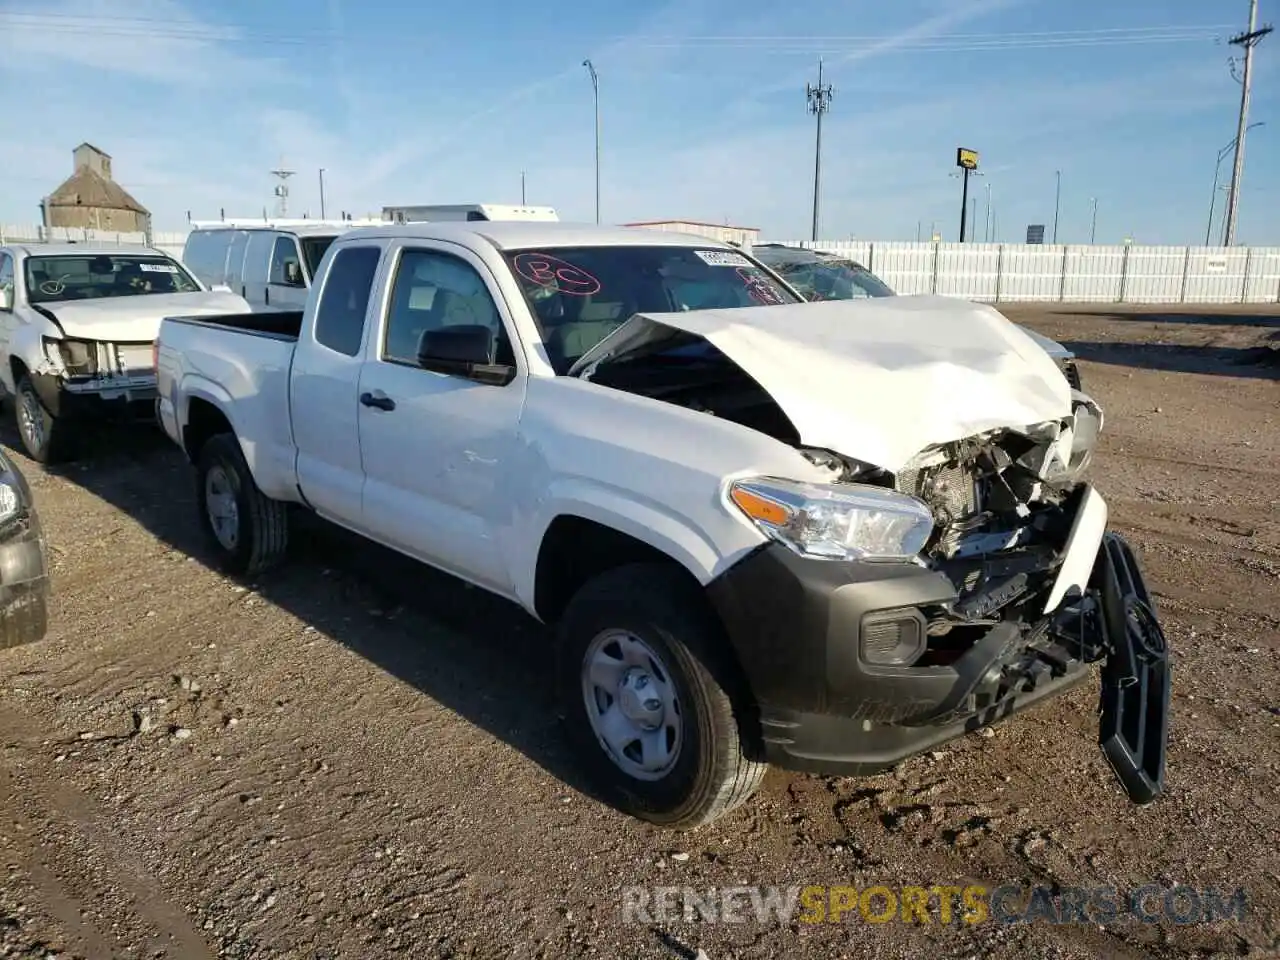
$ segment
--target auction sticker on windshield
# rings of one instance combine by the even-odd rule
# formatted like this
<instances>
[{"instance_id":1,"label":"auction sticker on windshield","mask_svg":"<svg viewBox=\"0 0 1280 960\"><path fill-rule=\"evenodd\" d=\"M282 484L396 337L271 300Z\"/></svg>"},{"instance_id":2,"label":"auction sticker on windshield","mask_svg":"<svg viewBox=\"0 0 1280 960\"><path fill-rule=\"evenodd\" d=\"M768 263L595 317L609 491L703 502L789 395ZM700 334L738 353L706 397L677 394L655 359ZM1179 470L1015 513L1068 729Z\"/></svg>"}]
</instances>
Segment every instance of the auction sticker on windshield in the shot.
<instances>
[{"instance_id":1,"label":"auction sticker on windshield","mask_svg":"<svg viewBox=\"0 0 1280 960\"><path fill-rule=\"evenodd\" d=\"M740 254L728 251L710 250L695 250L695 254L706 263L711 266L747 267L754 266L746 257Z\"/></svg>"},{"instance_id":2,"label":"auction sticker on windshield","mask_svg":"<svg viewBox=\"0 0 1280 960\"><path fill-rule=\"evenodd\" d=\"M164 264L140 263L139 269L145 272L152 272L172 274L178 273L178 269L174 265Z\"/></svg>"}]
</instances>

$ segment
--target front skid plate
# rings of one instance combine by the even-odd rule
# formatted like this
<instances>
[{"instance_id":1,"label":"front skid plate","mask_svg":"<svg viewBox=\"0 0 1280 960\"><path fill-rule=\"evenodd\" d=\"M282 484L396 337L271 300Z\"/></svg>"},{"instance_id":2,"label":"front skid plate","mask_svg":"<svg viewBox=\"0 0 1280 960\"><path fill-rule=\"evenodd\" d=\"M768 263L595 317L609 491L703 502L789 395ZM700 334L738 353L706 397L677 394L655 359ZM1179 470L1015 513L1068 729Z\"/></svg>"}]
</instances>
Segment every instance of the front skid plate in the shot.
<instances>
[{"instance_id":1,"label":"front skid plate","mask_svg":"<svg viewBox=\"0 0 1280 960\"><path fill-rule=\"evenodd\" d=\"M1110 532L1104 535L1093 574L1093 586L1100 595L1100 619L1108 651L1101 678L1099 745L1133 803L1147 804L1162 794L1164 785L1171 690L1170 653L1135 554L1122 537Z\"/></svg>"}]
</instances>

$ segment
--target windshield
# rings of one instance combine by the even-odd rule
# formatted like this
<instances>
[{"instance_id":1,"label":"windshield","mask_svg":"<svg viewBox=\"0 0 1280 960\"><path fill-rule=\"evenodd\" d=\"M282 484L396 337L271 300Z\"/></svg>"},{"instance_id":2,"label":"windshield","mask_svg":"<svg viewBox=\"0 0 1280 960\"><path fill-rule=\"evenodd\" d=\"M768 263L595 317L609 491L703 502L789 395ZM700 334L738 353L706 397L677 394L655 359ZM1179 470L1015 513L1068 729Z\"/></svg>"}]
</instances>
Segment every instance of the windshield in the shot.
<instances>
[{"instance_id":1,"label":"windshield","mask_svg":"<svg viewBox=\"0 0 1280 960\"><path fill-rule=\"evenodd\" d=\"M306 237L300 238L303 254L306 264L308 276L315 277L318 266L326 251L336 238L335 236L319 236L317 237Z\"/></svg>"},{"instance_id":2,"label":"windshield","mask_svg":"<svg viewBox=\"0 0 1280 960\"><path fill-rule=\"evenodd\" d=\"M505 254L536 319L550 360L557 373L564 376L575 360L635 314L787 304L801 302L753 261L737 251L673 246L608 246L600 247L559 247L546 251L519 251Z\"/></svg>"},{"instance_id":3,"label":"windshield","mask_svg":"<svg viewBox=\"0 0 1280 960\"><path fill-rule=\"evenodd\" d=\"M799 263L777 264L773 268L810 301L889 297L895 295L894 291L867 269L852 261L832 258Z\"/></svg>"},{"instance_id":4,"label":"windshield","mask_svg":"<svg viewBox=\"0 0 1280 960\"><path fill-rule=\"evenodd\" d=\"M50 302L154 294L169 294L201 291L200 285L175 261L162 255L129 254L125 255L85 255L31 256L25 260L25 276L28 302L35 304Z\"/></svg>"}]
</instances>

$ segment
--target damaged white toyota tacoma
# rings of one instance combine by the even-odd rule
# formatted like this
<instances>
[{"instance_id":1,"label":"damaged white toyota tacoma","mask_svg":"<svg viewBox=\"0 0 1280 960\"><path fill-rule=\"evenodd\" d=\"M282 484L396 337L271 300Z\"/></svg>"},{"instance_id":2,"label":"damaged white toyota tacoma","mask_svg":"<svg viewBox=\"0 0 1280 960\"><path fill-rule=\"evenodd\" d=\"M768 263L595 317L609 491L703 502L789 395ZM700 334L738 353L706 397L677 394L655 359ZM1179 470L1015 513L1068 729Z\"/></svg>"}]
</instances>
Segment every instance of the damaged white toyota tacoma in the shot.
<instances>
[{"instance_id":1,"label":"damaged white toyota tacoma","mask_svg":"<svg viewBox=\"0 0 1280 960\"><path fill-rule=\"evenodd\" d=\"M186 314L219 313L239 309L240 298L228 293L209 292L181 264L158 249L69 243L0 246L0 385L13 400L18 433L30 457L43 463L74 458L77 439L93 422L104 419L154 418L155 389L153 347L162 317L179 311Z\"/></svg>"},{"instance_id":2,"label":"damaged white toyota tacoma","mask_svg":"<svg viewBox=\"0 0 1280 960\"><path fill-rule=\"evenodd\" d=\"M327 251L304 312L164 319L158 343L159 418L196 466L199 523L227 569L254 576L286 555L290 510L300 507L511 600L556 629L556 670L568 727L607 794L625 811L679 829L710 822L750 797L768 764L817 773L859 775L877 771L1062 692L1102 665L1099 743L1131 799L1144 804L1162 792L1171 666L1150 596L1131 550L1107 526L1107 506L1085 476L1104 416L1096 403L1069 385L1043 348L989 307L931 296L811 304L754 259L711 240L632 229L518 223L424 223L351 230Z\"/></svg>"}]
</instances>

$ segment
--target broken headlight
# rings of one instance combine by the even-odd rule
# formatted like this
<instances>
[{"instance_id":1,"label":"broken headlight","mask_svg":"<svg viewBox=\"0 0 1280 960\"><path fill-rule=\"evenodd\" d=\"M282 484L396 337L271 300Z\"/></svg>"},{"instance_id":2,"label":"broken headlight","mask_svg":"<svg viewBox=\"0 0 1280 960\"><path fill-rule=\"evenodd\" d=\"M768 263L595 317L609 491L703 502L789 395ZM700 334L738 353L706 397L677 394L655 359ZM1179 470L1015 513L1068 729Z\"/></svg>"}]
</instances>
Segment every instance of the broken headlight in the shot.
<instances>
[{"instance_id":1,"label":"broken headlight","mask_svg":"<svg viewBox=\"0 0 1280 960\"><path fill-rule=\"evenodd\" d=\"M820 484L773 478L750 478L732 483L728 498L766 534L801 555L825 559L883 561L911 561L924 549L935 523L929 507L919 500L884 488L858 484Z\"/></svg>"},{"instance_id":2,"label":"broken headlight","mask_svg":"<svg viewBox=\"0 0 1280 960\"><path fill-rule=\"evenodd\" d=\"M87 376L97 373L97 342L89 341L44 337L45 354L51 359L60 362L70 376Z\"/></svg>"}]
</instances>

